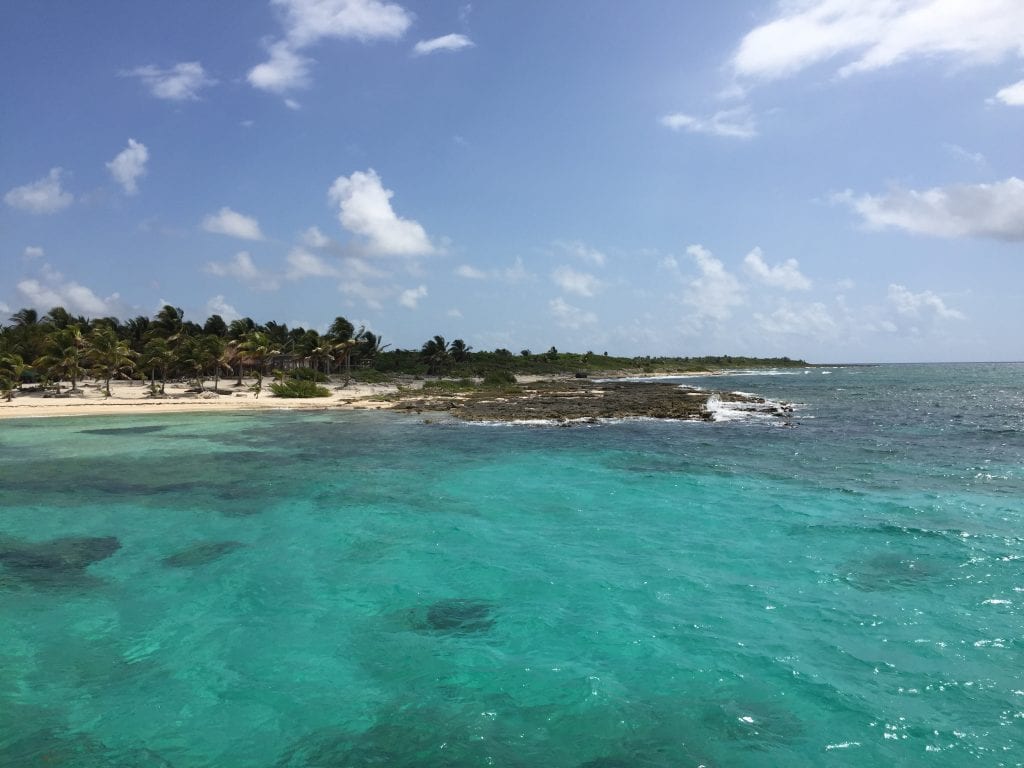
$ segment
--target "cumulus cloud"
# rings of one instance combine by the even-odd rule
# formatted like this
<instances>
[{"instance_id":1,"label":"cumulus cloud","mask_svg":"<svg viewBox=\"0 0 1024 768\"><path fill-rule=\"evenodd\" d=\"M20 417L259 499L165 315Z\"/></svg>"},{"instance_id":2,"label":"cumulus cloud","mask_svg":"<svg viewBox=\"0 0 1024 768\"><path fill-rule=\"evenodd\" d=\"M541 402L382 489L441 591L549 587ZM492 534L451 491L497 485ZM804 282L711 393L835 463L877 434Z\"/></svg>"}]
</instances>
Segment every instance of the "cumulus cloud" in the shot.
<instances>
[{"instance_id":1,"label":"cumulus cloud","mask_svg":"<svg viewBox=\"0 0 1024 768\"><path fill-rule=\"evenodd\" d=\"M209 232L226 235L247 240L263 240L264 236L256 219L237 212L227 207L223 207L215 214L206 215L202 223L203 229Z\"/></svg>"},{"instance_id":2,"label":"cumulus cloud","mask_svg":"<svg viewBox=\"0 0 1024 768\"><path fill-rule=\"evenodd\" d=\"M928 290L918 293L913 293L904 286L896 284L890 284L888 288L888 299L890 303L900 315L916 318L921 317L935 317L943 319L965 319L965 315L958 310L948 307L942 299L934 293Z\"/></svg>"},{"instance_id":3,"label":"cumulus cloud","mask_svg":"<svg viewBox=\"0 0 1024 768\"><path fill-rule=\"evenodd\" d=\"M342 294L355 297L363 301L369 308L378 310L383 308L382 300L389 295L389 291L378 286L369 285L360 280L346 280L338 285L338 289Z\"/></svg>"},{"instance_id":4,"label":"cumulus cloud","mask_svg":"<svg viewBox=\"0 0 1024 768\"><path fill-rule=\"evenodd\" d=\"M996 99L1009 106L1024 106L1024 80L1001 89L996 93Z\"/></svg>"},{"instance_id":5,"label":"cumulus cloud","mask_svg":"<svg viewBox=\"0 0 1024 768\"><path fill-rule=\"evenodd\" d=\"M226 322L230 322L241 317L240 313L236 309L235 307L227 302L224 295L219 294L212 297L207 301L206 308L207 313L211 315L216 314L221 316Z\"/></svg>"},{"instance_id":6,"label":"cumulus cloud","mask_svg":"<svg viewBox=\"0 0 1024 768\"><path fill-rule=\"evenodd\" d=\"M693 133L700 133L727 138L750 139L758 135L756 122L745 107L719 111L707 118L702 118L682 113L675 113L664 116L660 119L660 123L671 130L678 131L684 130Z\"/></svg>"},{"instance_id":7,"label":"cumulus cloud","mask_svg":"<svg viewBox=\"0 0 1024 768\"><path fill-rule=\"evenodd\" d=\"M247 80L253 87L274 93L281 94L291 90L308 87L310 81L309 72L311 60L294 51L286 41L278 41L269 47L270 59L253 67L247 74Z\"/></svg>"},{"instance_id":8,"label":"cumulus cloud","mask_svg":"<svg viewBox=\"0 0 1024 768\"><path fill-rule=\"evenodd\" d=\"M341 271L335 266L316 255L300 247L291 249L287 257L288 269L286 274L289 280L296 280L308 277L341 277Z\"/></svg>"},{"instance_id":9,"label":"cumulus cloud","mask_svg":"<svg viewBox=\"0 0 1024 768\"><path fill-rule=\"evenodd\" d=\"M39 246L26 246L23 252L23 257L26 259L34 259L43 257L45 253L44 249Z\"/></svg>"},{"instance_id":10,"label":"cumulus cloud","mask_svg":"<svg viewBox=\"0 0 1024 768\"><path fill-rule=\"evenodd\" d=\"M208 77L200 62L181 62L167 69L162 69L152 65L142 66L121 74L136 77L149 89L152 95L161 99L176 101L196 100L200 91L204 88L216 84L217 80Z\"/></svg>"},{"instance_id":11,"label":"cumulus cloud","mask_svg":"<svg viewBox=\"0 0 1024 768\"><path fill-rule=\"evenodd\" d=\"M203 269L210 274L237 279L255 288L263 290L275 290L278 286L278 281L275 276L259 269L247 251L239 251L229 262L209 262Z\"/></svg>"},{"instance_id":12,"label":"cumulus cloud","mask_svg":"<svg viewBox=\"0 0 1024 768\"><path fill-rule=\"evenodd\" d=\"M413 49L414 55L425 55L440 51L456 51L476 45L468 37L462 34L449 34L428 40L423 40L416 43Z\"/></svg>"},{"instance_id":13,"label":"cumulus cloud","mask_svg":"<svg viewBox=\"0 0 1024 768\"><path fill-rule=\"evenodd\" d=\"M345 229L365 239L367 250L376 255L416 256L434 253L435 249L422 226L416 221L399 217L392 208L390 200L395 193L384 188L380 178L372 168L365 172L355 172L349 177L339 176L329 189L328 199L339 206L339 220Z\"/></svg>"},{"instance_id":14,"label":"cumulus cloud","mask_svg":"<svg viewBox=\"0 0 1024 768\"><path fill-rule=\"evenodd\" d=\"M93 316L104 316L112 313L112 303L119 299L119 294L115 293L105 298L101 298L91 289L74 281L66 281L58 272L45 268L42 280L33 278L23 280L17 283L18 292L26 301L28 305L43 308L62 306L74 313L80 313Z\"/></svg>"},{"instance_id":15,"label":"cumulus cloud","mask_svg":"<svg viewBox=\"0 0 1024 768\"><path fill-rule=\"evenodd\" d=\"M563 291L585 297L592 297L600 288L602 284L598 278L591 274L577 271L567 266L560 266L552 272L551 278Z\"/></svg>"},{"instance_id":16,"label":"cumulus cloud","mask_svg":"<svg viewBox=\"0 0 1024 768\"><path fill-rule=\"evenodd\" d=\"M785 302L769 315L755 313L754 318L760 328L767 333L773 334L802 336L820 339L834 338L837 334L838 324L824 304L816 302L805 306L793 306Z\"/></svg>"},{"instance_id":17,"label":"cumulus cloud","mask_svg":"<svg viewBox=\"0 0 1024 768\"><path fill-rule=\"evenodd\" d=\"M416 309L420 300L428 295L427 289L424 285L420 285L415 288L405 290L401 292L398 301L401 305L411 309Z\"/></svg>"},{"instance_id":18,"label":"cumulus cloud","mask_svg":"<svg viewBox=\"0 0 1024 768\"><path fill-rule=\"evenodd\" d=\"M481 280L487 279L488 273L471 265L465 264L460 266L455 269L455 275L468 279Z\"/></svg>"},{"instance_id":19,"label":"cumulus cloud","mask_svg":"<svg viewBox=\"0 0 1024 768\"><path fill-rule=\"evenodd\" d=\"M741 77L768 80L790 76L808 67L840 57L844 63L837 72L843 76L890 67L915 58L944 56L961 65L995 62L1006 56L1024 56L1024 4L1016 0L798 0L778 3L778 15L767 23L755 28L744 37L732 59L732 68Z\"/></svg>"},{"instance_id":20,"label":"cumulus cloud","mask_svg":"<svg viewBox=\"0 0 1024 768\"><path fill-rule=\"evenodd\" d=\"M137 180L146 174L146 164L149 158L148 150L145 145L129 137L127 148L121 151L112 161L108 162L106 166L113 177L121 186L127 195L134 195L138 193Z\"/></svg>"},{"instance_id":21,"label":"cumulus cloud","mask_svg":"<svg viewBox=\"0 0 1024 768\"><path fill-rule=\"evenodd\" d=\"M835 200L849 206L861 216L866 226L872 229L898 228L912 233L944 237L984 237L1010 241L1024 240L1024 181L1014 176L1003 181L990 184L965 184L931 188L923 191L895 189L885 195L856 197L850 190L835 196Z\"/></svg>"},{"instance_id":22,"label":"cumulus cloud","mask_svg":"<svg viewBox=\"0 0 1024 768\"><path fill-rule=\"evenodd\" d=\"M74 200L73 195L62 188L61 179L63 171L60 167L51 168L47 176L34 182L9 190L4 197L5 203L14 208L36 214L51 214L70 206Z\"/></svg>"},{"instance_id":23,"label":"cumulus cloud","mask_svg":"<svg viewBox=\"0 0 1024 768\"><path fill-rule=\"evenodd\" d=\"M567 253L583 261L599 267L603 267L607 259L606 254L601 251L591 247L581 241L563 241L555 241L555 245Z\"/></svg>"},{"instance_id":24,"label":"cumulus cloud","mask_svg":"<svg viewBox=\"0 0 1024 768\"><path fill-rule=\"evenodd\" d=\"M572 330L577 330L583 327L597 324L598 318L595 313L576 307L565 302L563 298L559 297L549 302L549 308L552 315L560 326Z\"/></svg>"},{"instance_id":25,"label":"cumulus cloud","mask_svg":"<svg viewBox=\"0 0 1024 768\"><path fill-rule=\"evenodd\" d=\"M687 252L699 270L699 276L689 281L684 297L684 302L695 310L697 322L706 319L716 321L723 321L731 317L733 308L741 305L745 302L743 289L739 282L711 252L699 244L688 246Z\"/></svg>"},{"instance_id":26,"label":"cumulus cloud","mask_svg":"<svg viewBox=\"0 0 1024 768\"><path fill-rule=\"evenodd\" d=\"M478 280L493 280L513 284L535 277L527 271L521 257L516 257L511 267L486 270L467 264L461 265L454 270L454 274L465 279Z\"/></svg>"},{"instance_id":27,"label":"cumulus cloud","mask_svg":"<svg viewBox=\"0 0 1024 768\"><path fill-rule=\"evenodd\" d=\"M792 258L774 267L768 265L764 259L760 247L756 247L745 257L744 264L749 273L765 284L786 290L807 290L811 288L811 281L800 272L798 260Z\"/></svg>"},{"instance_id":28,"label":"cumulus cloud","mask_svg":"<svg viewBox=\"0 0 1024 768\"><path fill-rule=\"evenodd\" d=\"M446 316L454 318L459 319L463 318L463 313L457 308L452 308L446 311Z\"/></svg>"},{"instance_id":29,"label":"cumulus cloud","mask_svg":"<svg viewBox=\"0 0 1024 768\"><path fill-rule=\"evenodd\" d=\"M302 240L305 245L314 248L325 248L331 244L331 240L325 235L315 226L310 226L302 235Z\"/></svg>"},{"instance_id":30,"label":"cumulus cloud","mask_svg":"<svg viewBox=\"0 0 1024 768\"><path fill-rule=\"evenodd\" d=\"M412 23L412 15L400 5L379 0L270 0L280 12L285 33L284 38L271 44L269 60L252 68L248 74L248 81L255 87L277 93L281 93L308 85L311 60L301 55L301 51L324 39L354 39L366 42L401 38Z\"/></svg>"}]
</instances>

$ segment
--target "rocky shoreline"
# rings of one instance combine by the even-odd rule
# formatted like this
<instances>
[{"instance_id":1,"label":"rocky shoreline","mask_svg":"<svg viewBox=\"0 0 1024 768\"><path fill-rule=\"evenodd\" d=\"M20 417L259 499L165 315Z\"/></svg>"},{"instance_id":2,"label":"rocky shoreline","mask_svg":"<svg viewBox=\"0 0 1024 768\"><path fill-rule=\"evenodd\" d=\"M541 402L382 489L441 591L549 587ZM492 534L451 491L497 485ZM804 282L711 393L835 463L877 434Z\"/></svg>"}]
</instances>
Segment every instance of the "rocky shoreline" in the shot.
<instances>
[{"instance_id":1,"label":"rocky shoreline","mask_svg":"<svg viewBox=\"0 0 1024 768\"><path fill-rule=\"evenodd\" d=\"M604 381L565 379L543 381L500 389L477 388L464 391L428 393L423 390L401 392L395 396L394 410L410 412L443 412L465 421L493 421L502 422L545 421L566 423L637 417L646 418L715 421L715 411L708 402L742 404L742 411L783 419L792 416L793 407L785 403L775 403L760 397L732 392L715 392L664 382Z\"/></svg>"}]
</instances>

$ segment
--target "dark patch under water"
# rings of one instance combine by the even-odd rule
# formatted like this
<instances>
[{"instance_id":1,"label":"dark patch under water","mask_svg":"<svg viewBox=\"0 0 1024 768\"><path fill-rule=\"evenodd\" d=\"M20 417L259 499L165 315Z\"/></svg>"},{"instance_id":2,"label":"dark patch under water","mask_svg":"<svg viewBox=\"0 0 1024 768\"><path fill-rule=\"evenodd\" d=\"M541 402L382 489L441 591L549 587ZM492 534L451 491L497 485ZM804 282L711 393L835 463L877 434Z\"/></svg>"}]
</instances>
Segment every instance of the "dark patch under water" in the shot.
<instances>
[{"instance_id":1,"label":"dark patch under water","mask_svg":"<svg viewBox=\"0 0 1024 768\"><path fill-rule=\"evenodd\" d=\"M66 537L38 543L15 541L0 542L0 561L6 574L22 582L38 586L70 586L79 584L86 580L86 568L93 563L108 558L121 548L120 542L115 536L102 537Z\"/></svg>"},{"instance_id":2,"label":"dark patch under water","mask_svg":"<svg viewBox=\"0 0 1024 768\"><path fill-rule=\"evenodd\" d=\"M162 563L166 566L175 568L194 567L209 564L245 545L236 541L216 541L212 542L199 542L163 559Z\"/></svg>"},{"instance_id":3,"label":"dark patch under water","mask_svg":"<svg viewBox=\"0 0 1024 768\"><path fill-rule=\"evenodd\" d=\"M147 434L165 430L168 427L161 425L149 425L147 426L117 427L107 428L96 428L80 430L80 434L121 436Z\"/></svg>"},{"instance_id":4,"label":"dark patch under water","mask_svg":"<svg viewBox=\"0 0 1024 768\"><path fill-rule=\"evenodd\" d=\"M87 734L58 732L50 729L41 729L27 734L0 747L0 765L12 768L27 768L31 766L67 766L71 768L173 768L172 764L158 754L146 748L132 748L122 751L115 751Z\"/></svg>"},{"instance_id":5,"label":"dark patch under water","mask_svg":"<svg viewBox=\"0 0 1024 768\"><path fill-rule=\"evenodd\" d=\"M458 634L485 632L493 628L492 605L482 601L465 599L448 599L436 602L429 606L426 613L426 627L434 631Z\"/></svg>"}]
</instances>

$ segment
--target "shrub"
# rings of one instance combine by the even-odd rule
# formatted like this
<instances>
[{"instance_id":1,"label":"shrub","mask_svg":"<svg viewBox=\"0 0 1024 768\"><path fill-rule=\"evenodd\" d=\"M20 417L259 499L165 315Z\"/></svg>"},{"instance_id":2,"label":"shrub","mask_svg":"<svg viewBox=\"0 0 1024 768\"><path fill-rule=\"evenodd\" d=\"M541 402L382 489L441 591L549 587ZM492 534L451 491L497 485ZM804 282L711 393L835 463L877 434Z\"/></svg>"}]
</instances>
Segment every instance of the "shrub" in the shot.
<instances>
[{"instance_id":1,"label":"shrub","mask_svg":"<svg viewBox=\"0 0 1024 768\"><path fill-rule=\"evenodd\" d=\"M444 379L424 381L423 390L436 390L444 392L456 392L472 390L474 386L471 380L465 378L457 380Z\"/></svg>"},{"instance_id":2,"label":"shrub","mask_svg":"<svg viewBox=\"0 0 1024 768\"><path fill-rule=\"evenodd\" d=\"M328 397L330 394L329 390L313 381L290 380L283 382L274 382L269 386L274 395L278 397L291 398Z\"/></svg>"},{"instance_id":3,"label":"shrub","mask_svg":"<svg viewBox=\"0 0 1024 768\"><path fill-rule=\"evenodd\" d=\"M487 372L484 376L482 386L487 387L505 387L517 384L516 376L507 370L497 369Z\"/></svg>"}]
</instances>

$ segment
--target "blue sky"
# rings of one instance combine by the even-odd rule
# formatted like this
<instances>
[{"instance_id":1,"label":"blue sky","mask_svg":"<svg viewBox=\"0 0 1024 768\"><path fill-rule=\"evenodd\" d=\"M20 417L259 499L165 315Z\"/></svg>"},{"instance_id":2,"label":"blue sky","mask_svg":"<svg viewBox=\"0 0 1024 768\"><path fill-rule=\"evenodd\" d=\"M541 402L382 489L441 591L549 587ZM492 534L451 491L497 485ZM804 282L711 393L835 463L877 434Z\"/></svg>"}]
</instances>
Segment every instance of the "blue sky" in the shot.
<instances>
[{"instance_id":1,"label":"blue sky","mask_svg":"<svg viewBox=\"0 0 1024 768\"><path fill-rule=\"evenodd\" d=\"M3 112L0 134L0 316L26 306L128 318L173 302L199 323L213 312L324 329L337 314L369 327L399 347L416 347L436 333L477 346L648 354L786 355L820 361L1021 360L1024 352L1024 5L1018 0L796 0L785 2L588 2L313 0L106 2L9 2L0 13Z\"/></svg>"}]
</instances>

